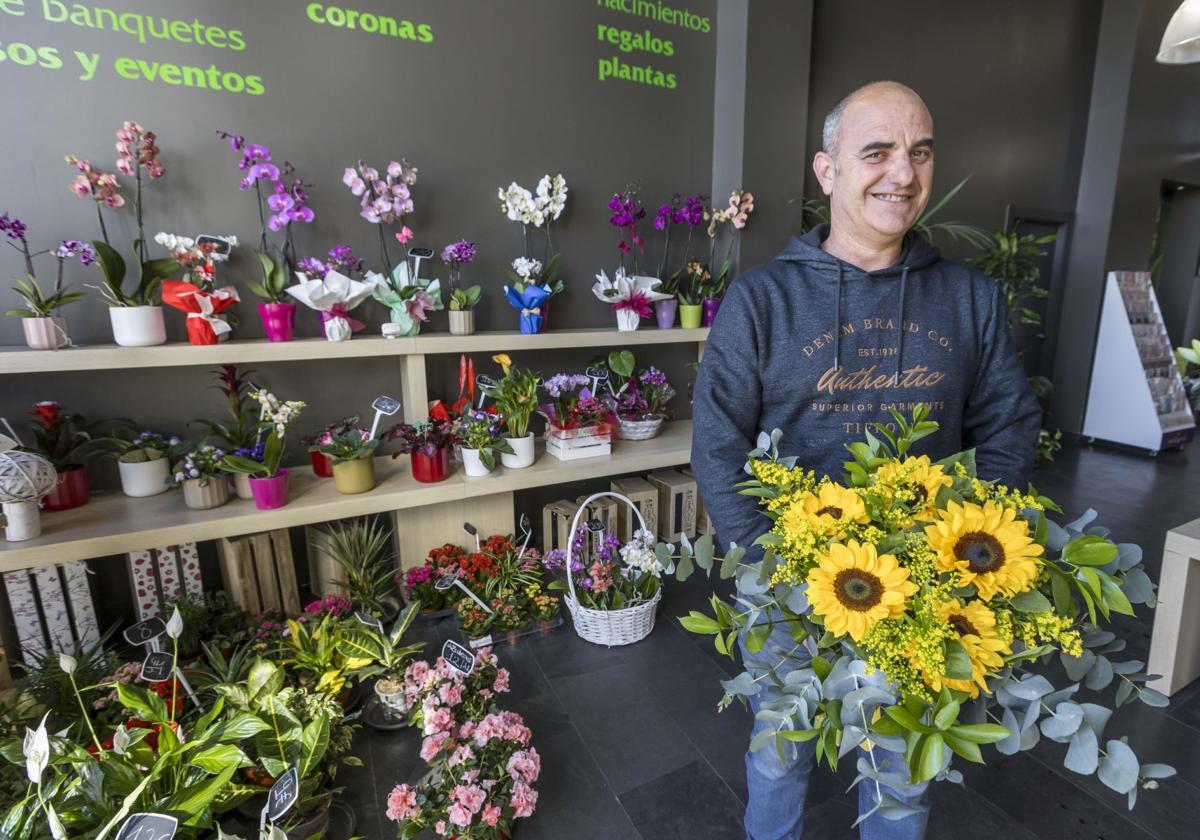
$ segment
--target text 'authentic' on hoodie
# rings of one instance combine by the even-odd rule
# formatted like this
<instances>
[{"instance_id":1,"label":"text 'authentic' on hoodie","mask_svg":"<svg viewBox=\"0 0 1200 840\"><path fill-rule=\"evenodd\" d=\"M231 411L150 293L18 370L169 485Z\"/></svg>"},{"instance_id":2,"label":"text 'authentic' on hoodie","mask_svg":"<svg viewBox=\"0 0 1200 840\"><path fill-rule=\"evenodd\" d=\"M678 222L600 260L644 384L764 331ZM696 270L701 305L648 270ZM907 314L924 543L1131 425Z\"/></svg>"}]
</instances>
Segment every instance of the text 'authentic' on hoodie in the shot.
<instances>
[{"instance_id":1,"label":"text 'authentic' on hoodie","mask_svg":"<svg viewBox=\"0 0 1200 840\"><path fill-rule=\"evenodd\" d=\"M963 264L945 260L923 237L909 233L899 261L891 267L866 273L819 248L830 231L828 223L792 240L775 260L744 273L730 286L708 340L694 393L693 471L722 546L732 542L748 547L770 524L757 510L756 498L738 495L732 485L747 478L742 469L760 431L782 430L781 456L798 455L798 465L840 481L849 455L843 444L862 439L868 422L893 423L890 408L909 416L915 404L928 403L939 430L915 444L910 455L927 454L935 460L973 446L980 476L1025 490L1033 462L1041 412L1007 332L1005 307L995 282Z\"/></svg>"}]
</instances>

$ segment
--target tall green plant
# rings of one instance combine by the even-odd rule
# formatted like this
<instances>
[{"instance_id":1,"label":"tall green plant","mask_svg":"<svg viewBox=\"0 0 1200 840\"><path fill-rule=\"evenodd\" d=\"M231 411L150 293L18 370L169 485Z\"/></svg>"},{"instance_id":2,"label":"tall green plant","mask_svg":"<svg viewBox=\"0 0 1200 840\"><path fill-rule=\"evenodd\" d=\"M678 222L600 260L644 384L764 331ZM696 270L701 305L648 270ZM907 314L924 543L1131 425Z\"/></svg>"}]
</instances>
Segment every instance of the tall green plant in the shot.
<instances>
[{"instance_id":1,"label":"tall green plant","mask_svg":"<svg viewBox=\"0 0 1200 840\"><path fill-rule=\"evenodd\" d=\"M385 601L394 596L394 578L395 570L394 555L389 546L392 534L379 520L364 517L330 525L327 530L329 542L321 549L334 560L343 572L344 580L330 582L346 589L352 599L365 610L379 617L387 612Z\"/></svg>"},{"instance_id":2,"label":"tall green plant","mask_svg":"<svg viewBox=\"0 0 1200 840\"><path fill-rule=\"evenodd\" d=\"M1040 284L1040 269L1037 261L1048 253L1041 246L1054 242L1057 237L1053 234L1038 236L998 230L991 233L988 245L968 261L969 265L981 271L996 282L1004 296L1008 312L1010 334L1017 325L1040 326L1042 317L1028 303L1047 297L1049 291Z\"/></svg>"}]
</instances>

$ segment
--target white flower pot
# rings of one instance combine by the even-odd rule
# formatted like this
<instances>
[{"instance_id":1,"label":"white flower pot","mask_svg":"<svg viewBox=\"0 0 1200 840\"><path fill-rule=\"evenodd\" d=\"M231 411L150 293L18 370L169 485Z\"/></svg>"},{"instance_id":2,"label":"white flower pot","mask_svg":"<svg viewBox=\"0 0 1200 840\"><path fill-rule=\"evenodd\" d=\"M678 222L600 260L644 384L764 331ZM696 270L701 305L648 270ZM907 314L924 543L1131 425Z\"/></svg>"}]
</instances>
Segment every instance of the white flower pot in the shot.
<instances>
[{"instance_id":1,"label":"white flower pot","mask_svg":"<svg viewBox=\"0 0 1200 840\"><path fill-rule=\"evenodd\" d=\"M111 322L115 341L118 345L132 347L152 346L166 343L165 323L161 306L143 306L123 307L115 306L109 308Z\"/></svg>"},{"instance_id":2,"label":"white flower pot","mask_svg":"<svg viewBox=\"0 0 1200 840\"><path fill-rule=\"evenodd\" d=\"M129 497L145 497L159 494L168 489L169 462L166 457L151 461L128 463L118 461L118 465L123 492Z\"/></svg>"},{"instance_id":3,"label":"white flower pot","mask_svg":"<svg viewBox=\"0 0 1200 840\"><path fill-rule=\"evenodd\" d=\"M481 458L481 451L477 449L469 449L464 447L461 451L463 464L466 475L473 477L481 477L489 475L491 471L483 462Z\"/></svg>"},{"instance_id":4,"label":"white flower pot","mask_svg":"<svg viewBox=\"0 0 1200 840\"><path fill-rule=\"evenodd\" d=\"M66 318L57 316L33 318L22 318L23 331L27 344L31 349L40 350L52 350L67 346L69 342Z\"/></svg>"},{"instance_id":5,"label":"white flower pot","mask_svg":"<svg viewBox=\"0 0 1200 840\"><path fill-rule=\"evenodd\" d=\"M636 311L625 309L616 312L618 331L637 331L640 325L641 317Z\"/></svg>"},{"instance_id":6,"label":"white flower pot","mask_svg":"<svg viewBox=\"0 0 1200 840\"><path fill-rule=\"evenodd\" d=\"M475 331L474 310L449 310L449 330L451 335L472 335Z\"/></svg>"},{"instance_id":7,"label":"white flower pot","mask_svg":"<svg viewBox=\"0 0 1200 840\"><path fill-rule=\"evenodd\" d=\"M16 542L35 538L41 534L40 511L37 501L24 501L20 502L5 502L2 506L4 516L6 521L5 538L11 542Z\"/></svg>"},{"instance_id":8,"label":"white flower pot","mask_svg":"<svg viewBox=\"0 0 1200 840\"><path fill-rule=\"evenodd\" d=\"M501 464L507 468L525 468L531 466L535 459L535 436L529 432L524 438L506 438L514 454L501 453Z\"/></svg>"}]
</instances>

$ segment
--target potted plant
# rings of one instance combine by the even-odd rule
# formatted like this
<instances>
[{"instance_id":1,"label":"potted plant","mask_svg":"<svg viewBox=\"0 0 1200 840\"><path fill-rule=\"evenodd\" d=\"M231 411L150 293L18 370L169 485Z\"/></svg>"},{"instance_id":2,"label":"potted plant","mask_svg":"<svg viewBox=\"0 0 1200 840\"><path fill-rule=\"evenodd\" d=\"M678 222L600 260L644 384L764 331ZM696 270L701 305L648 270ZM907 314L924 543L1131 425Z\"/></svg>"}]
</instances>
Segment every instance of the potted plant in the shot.
<instances>
[{"instance_id":1,"label":"potted plant","mask_svg":"<svg viewBox=\"0 0 1200 840\"><path fill-rule=\"evenodd\" d=\"M64 264L67 259L78 257L82 265L89 266L96 261L96 252L88 243L72 240L63 240L57 249L31 252L26 237L26 224L4 212L0 217L0 232L6 234L6 243L21 253L25 263L26 275L14 281L14 290L25 302L25 306L8 310L6 315L22 318L22 325L27 345L32 349L57 349L70 344L66 319L59 314L62 307L86 297L82 292L71 291L63 283ZM36 278L33 258L51 252L59 262L53 291L48 295L43 292Z\"/></svg>"},{"instance_id":2,"label":"potted plant","mask_svg":"<svg viewBox=\"0 0 1200 840\"><path fill-rule=\"evenodd\" d=\"M168 489L171 483L171 461L179 452L181 441L178 436L166 437L150 430L136 431L131 428L124 427L116 430L104 441L108 446L107 454L116 458L123 492L129 497L145 497L159 494Z\"/></svg>"},{"instance_id":3,"label":"potted plant","mask_svg":"<svg viewBox=\"0 0 1200 840\"><path fill-rule=\"evenodd\" d=\"M293 166L285 161L282 168L272 162L271 150L264 145L249 143L241 136L218 130L216 136L229 142L231 150L241 155L237 168L244 173L239 187L244 192L253 187L260 221L260 240L256 256L261 272L261 281L248 280L246 285L259 300L258 309L268 340L273 342L293 340L296 306L286 298L287 274L292 269L295 255L292 227L294 223L312 223L316 217L308 203L307 184L295 176ZM281 251L268 247L267 229L285 232ZM264 184L272 184L264 201Z\"/></svg>"},{"instance_id":4,"label":"potted plant","mask_svg":"<svg viewBox=\"0 0 1200 840\"><path fill-rule=\"evenodd\" d=\"M541 586L536 584L527 589L529 600L529 608L537 625L539 634L544 636L551 634L561 623L559 598L541 592Z\"/></svg>"},{"instance_id":5,"label":"potted plant","mask_svg":"<svg viewBox=\"0 0 1200 840\"><path fill-rule=\"evenodd\" d=\"M511 304L522 313L520 324L521 333L543 332L547 328L549 313L549 298L562 292L565 286L558 276L559 254L554 251L551 227L565 209L568 189L562 174L552 177L547 174L538 181L535 194L513 182L508 187L497 190L502 210L508 219L521 225L524 245L524 256L513 261L512 268L508 273L510 285L505 287L505 292ZM541 260L535 259L531 247L530 226L544 234L544 244ZM526 311L534 308L538 310L535 318L527 318ZM521 298L533 305L519 303Z\"/></svg>"},{"instance_id":6,"label":"potted plant","mask_svg":"<svg viewBox=\"0 0 1200 840\"><path fill-rule=\"evenodd\" d=\"M741 231L745 226L754 207L752 194L748 191L734 190L731 195L728 206L720 210L714 208L711 213L708 234L710 241L709 262L703 273L710 275L698 286L702 309L701 326L710 327L714 321L729 280L735 246ZM717 262L716 256L723 223L729 223L730 230L724 258Z\"/></svg>"},{"instance_id":7,"label":"potted plant","mask_svg":"<svg viewBox=\"0 0 1200 840\"><path fill-rule=\"evenodd\" d=\"M324 274L310 279L304 271L296 271L298 282L285 289L289 295L320 314L323 333L328 341L343 341L352 338L353 333L364 328L364 324L352 318L348 313L369 297L374 290L374 281L364 282L354 279L334 269L326 269Z\"/></svg>"},{"instance_id":8,"label":"potted plant","mask_svg":"<svg viewBox=\"0 0 1200 840\"><path fill-rule=\"evenodd\" d=\"M333 436L329 443L318 446L318 450L331 460L334 484L339 493L352 494L367 492L375 487L374 454L378 441L370 437L370 432L354 428Z\"/></svg>"},{"instance_id":9,"label":"potted plant","mask_svg":"<svg viewBox=\"0 0 1200 840\"><path fill-rule=\"evenodd\" d=\"M549 403L542 404L538 410L547 419L546 440L546 451L561 460L572 460L584 457L610 454L612 435L615 419L610 408L589 390L590 378L584 375L557 374L544 382L544 387L551 399Z\"/></svg>"},{"instance_id":10,"label":"potted plant","mask_svg":"<svg viewBox=\"0 0 1200 840\"><path fill-rule=\"evenodd\" d=\"M306 446L310 454L314 475L325 478L333 477L332 463L329 457L322 452L321 448L331 443L336 436L344 434L352 430L367 431L358 425L359 415L343 418L328 425L317 434L308 436L302 439L302 444Z\"/></svg>"},{"instance_id":11,"label":"potted plant","mask_svg":"<svg viewBox=\"0 0 1200 840\"><path fill-rule=\"evenodd\" d=\"M496 468L496 453L514 453L507 440L500 435L500 420L495 414L479 410L468 410L454 424L454 438L460 445L465 474L472 477L481 477L489 475Z\"/></svg>"},{"instance_id":12,"label":"potted plant","mask_svg":"<svg viewBox=\"0 0 1200 840\"><path fill-rule=\"evenodd\" d=\"M261 407L260 420L261 430L267 433L263 446L263 457L261 461L239 455L227 455L224 459L225 470L249 475L251 488L256 506L262 510L274 509L286 505L288 500L288 470L281 468L287 426L296 419L306 404L302 401L281 401L268 391L261 389L250 392L249 397L258 401Z\"/></svg>"},{"instance_id":13,"label":"potted plant","mask_svg":"<svg viewBox=\"0 0 1200 840\"><path fill-rule=\"evenodd\" d=\"M678 308L678 273L666 274L669 263L671 235L673 227L686 223L688 219L688 205L680 194L675 193L670 201L659 206L653 224L654 228L664 233L664 245L657 276L661 282L658 290L669 295L669 299L661 299L654 302L656 322L660 329L673 328Z\"/></svg>"},{"instance_id":14,"label":"potted plant","mask_svg":"<svg viewBox=\"0 0 1200 840\"><path fill-rule=\"evenodd\" d=\"M84 505L90 499L90 488L86 468L82 462L95 451L101 442L96 433L98 424L89 424L81 414L64 414L56 401L42 401L35 404L32 413L36 421L32 426L36 442L34 450L49 459L57 474L57 482L54 489L42 499L42 509L48 511L66 510Z\"/></svg>"},{"instance_id":15,"label":"potted plant","mask_svg":"<svg viewBox=\"0 0 1200 840\"><path fill-rule=\"evenodd\" d=\"M165 175L165 169L159 159L156 135L135 122L125 121L117 133L117 172L135 179L133 205L137 234L132 244L139 275L132 291L125 291L126 261L111 244L101 211L101 205L115 209L126 205L116 176L93 169L88 161L70 155L66 158L79 172L71 186L76 195L93 200L96 204L102 239L93 242L104 277L103 285L96 287L108 303L115 342L123 346L149 346L165 343L166 336L162 310L156 299L163 280L176 270L176 262L170 258L150 259L143 221L143 174L153 182Z\"/></svg>"},{"instance_id":16,"label":"potted plant","mask_svg":"<svg viewBox=\"0 0 1200 840\"><path fill-rule=\"evenodd\" d=\"M605 400L618 420L617 435L622 440L648 440L658 435L666 416L667 404L676 393L667 381L665 374L653 367L635 372L636 360L633 352L625 350L611 352L607 358L607 365L612 374L608 380L609 394ZM614 386L614 380L620 384Z\"/></svg>"},{"instance_id":17,"label":"potted plant","mask_svg":"<svg viewBox=\"0 0 1200 840\"><path fill-rule=\"evenodd\" d=\"M174 467L174 480L183 487L183 495L186 506L193 509L202 510L221 506L229 500L229 484L226 478L226 455L222 450L208 444L202 444L195 447L182 458Z\"/></svg>"},{"instance_id":18,"label":"potted plant","mask_svg":"<svg viewBox=\"0 0 1200 840\"><path fill-rule=\"evenodd\" d=\"M391 533L378 519L360 517L345 522L330 524L327 529L329 539L322 549L337 563L341 571L340 578L328 582L344 589L359 608L388 622L394 619L400 608L394 587L395 559L390 549Z\"/></svg>"},{"instance_id":19,"label":"potted plant","mask_svg":"<svg viewBox=\"0 0 1200 840\"><path fill-rule=\"evenodd\" d=\"M481 287L477 285L464 288L460 285L461 266L471 263L476 257L476 244L465 239L445 246L441 253L441 259L449 268L449 277L448 281L450 292L449 315L449 325L450 333L456 335L470 335L475 332L474 309L481 297Z\"/></svg>"},{"instance_id":20,"label":"potted plant","mask_svg":"<svg viewBox=\"0 0 1200 840\"><path fill-rule=\"evenodd\" d=\"M410 454L412 475L418 482L431 483L442 481L449 476L450 451L453 441L452 423L441 419L432 419L426 422L410 424L406 423L398 424L383 435L382 440L400 440L398 451L391 456L395 458L402 454Z\"/></svg>"},{"instance_id":21,"label":"potted plant","mask_svg":"<svg viewBox=\"0 0 1200 840\"><path fill-rule=\"evenodd\" d=\"M653 302L661 302L673 299L673 295L658 290L660 279L647 276L626 276L623 268L618 268L612 280L602 271L596 275L597 281L592 288L593 294L600 300L609 304L616 317L619 331L635 331L639 328L641 319L650 316Z\"/></svg>"},{"instance_id":22,"label":"potted plant","mask_svg":"<svg viewBox=\"0 0 1200 840\"><path fill-rule=\"evenodd\" d=\"M491 358L500 365L504 374L502 379L494 384L482 386L482 391L494 400L494 409L504 422L505 432L504 438L512 452L501 453L501 464L507 468L523 468L533 465L535 458L534 434L529 431L529 421L537 406L537 392L540 381L539 375L531 371L515 369L508 354L497 354Z\"/></svg>"},{"instance_id":23,"label":"potted plant","mask_svg":"<svg viewBox=\"0 0 1200 840\"><path fill-rule=\"evenodd\" d=\"M155 237L155 242L166 248L171 258L183 272L183 280L165 279L162 285L162 299L166 305L186 313L186 330L189 342L200 346L211 345L228 339L232 330L226 314L240 299L236 289L231 286L215 288L215 263L227 261L230 251L238 244L235 236L214 237L208 241L198 243L192 238L160 231Z\"/></svg>"},{"instance_id":24,"label":"potted plant","mask_svg":"<svg viewBox=\"0 0 1200 840\"><path fill-rule=\"evenodd\" d=\"M216 370L217 388L224 395L230 416L228 421L217 421L201 418L191 421L205 427L209 436L215 437L224 442L224 448L236 455L261 462L264 449L259 421L260 412L257 405L246 398L252 386L248 378L253 371L238 371L237 365L223 364ZM253 498L249 482L249 474L237 473L233 477L237 497L243 499Z\"/></svg>"}]
</instances>

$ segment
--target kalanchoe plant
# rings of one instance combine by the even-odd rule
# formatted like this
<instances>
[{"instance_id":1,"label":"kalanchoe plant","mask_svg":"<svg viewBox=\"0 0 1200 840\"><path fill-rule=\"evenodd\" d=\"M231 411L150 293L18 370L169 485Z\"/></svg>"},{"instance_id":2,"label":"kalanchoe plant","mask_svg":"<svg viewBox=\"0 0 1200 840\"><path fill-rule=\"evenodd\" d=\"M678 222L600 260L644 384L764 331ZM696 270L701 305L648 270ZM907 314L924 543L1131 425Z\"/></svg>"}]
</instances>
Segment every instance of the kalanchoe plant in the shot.
<instances>
[{"instance_id":1,"label":"kalanchoe plant","mask_svg":"<svg viewBox=\"0 0 1200 840\"><path fill-rule=\"evenodd\" d=\"M432 419L426 422L396 424L380 437L385 441L399 441L397 451L392 454L393 458L414 452L420 452L431 457L435 456L438 450L448 448L453 442L453 428L448 420Z\"/></svg>"},{"instance_id":2,"label":"kalanchoe plant","mask_svg":"<svg viewBox=\"0 0 1200 840\"><path fill-rule=\"evenodd\" d=\"M344 462L372 456L377 446L380 441L371 438L368 430L352 428L332 436L329 442L313 446L309 451L318 451L330 458L334 465L340 464Z\"/></svg>"},{"instance_id":3,"label":"kalanchoe plant","mask_svg":"<svg viewBox=\"0 0 1200 840\"><path fill-rule=\"evenodd\" d=\"M78 466L100 448L102 440L99 434L99 423L90 423L80 414L65 414L56 401L42 401L35 404L31 413L36 421L32 426L36 444L34 449L48 459L57 471L61 473Z\"/></svg>"},{"instance_id":4,"label":"kalanchoe plant","mask_svg":"<svg viewBox=\"0 0 1200 840\"><path fill-rule=\"evenodd\" d=\"M281 401L268 391L261 389L248 393L249 398L260 404L259 428L265 435L262 461L239 455L225 456L224 466L229 472L244 473L255 477L268 478L277 475L280 471L287 427L297 418L306 404L302 401Z\"/></svg>"},{"instance_id":5,"label":"kalanchoe plant","mask_svg":"<svg viewBox=\"0 0 1200 840\"><path fill-rule=\"evenodd\" d=\"M494 401L495 412L503 419L507 432L507 437L514 439L524 438L528 433L529 420L537 407L537 392L541 377L532 371L518 370L513 366L511 358L506 354L497 354L491 358L500 365L504 374L502 378L493 385L482 386L482 391Z\"/></svg>"},{"instance_id":6,"label":"kalanchoe plant","mask_svg":"<svg viewBox=\"0 0 1200 840\"><path fill-rule=\"evenodd\" d=\"M61 307L85 298L84 293L71 291L63 283L64 264L69 259L78 258L83 266L87 267L96 262L97 256L93 246L77 240L63 240L57 248L31 252L26 236L27 226L19 219L10 217L7 212L0 215L0 233L5 234L7 244L21 253L25 264L26 274L14 281L14 291L26 301L26 307L10 309L5 314L16 317L49 317L57 314ZM36 278L34 259L45 254L52 254L57 261L57 271L53 291L49 294L44 294Z\"/></svg>"},{"instance_id":7,"label":"kalanchoe plant","mask_svg":"<svg viewBox=\"0 0 1200 840\"><path fill-rule=\"evenodd\" d=\"M480 459L488 470L494 469L496 462L496 453L513 454L512 446L501 436L500 419L494 414L480 410L464 412L454 424L454 436L464 449L479 450Z\"/></svg>"}]
</instances>

